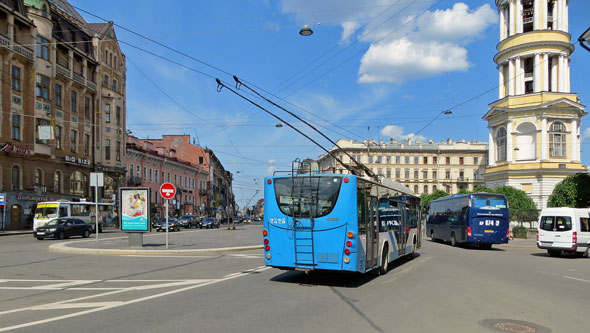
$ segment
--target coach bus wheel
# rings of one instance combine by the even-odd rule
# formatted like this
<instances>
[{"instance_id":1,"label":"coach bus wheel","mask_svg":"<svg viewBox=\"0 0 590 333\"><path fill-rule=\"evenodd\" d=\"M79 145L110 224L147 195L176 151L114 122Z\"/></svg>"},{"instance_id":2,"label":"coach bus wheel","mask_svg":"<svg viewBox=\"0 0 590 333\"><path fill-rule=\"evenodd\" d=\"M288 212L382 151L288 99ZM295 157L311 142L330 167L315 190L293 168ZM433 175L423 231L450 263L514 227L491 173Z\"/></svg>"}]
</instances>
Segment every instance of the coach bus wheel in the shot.
<instances>
[{"instance_id":1,"label":"coach bus wheel","mask_svg":"<svg viewBox=\"0 0 590 333\"><path fill-rule=\"evenodd\" d=\"M451 235L451 246L456 247L457 245L456 237L454 232L452 232Z\"/></svg>"},{"instance_id":2,"label":"coach bus wheel","mask_svg":"<svg viewBox=\"0 0 590 333\"><path fill-rule=\"evenodd\" d=\"M436 240L434 236L434 230L431 230L430 233L430 237L432 241L435 241Z\"/></svg>"},{"instance_id":3,"label":"coach bus wheel","mask_svg":"<svg viewBox=\"0 0 590 333\"><path fill-rule=\"evenodd\" d=\"M388 246L386 245L383 250L383 253L381 257L381 265L379 269L379 273L382 275L387 273L388 268L389 258Z\"/></svg>"}]
</instances>

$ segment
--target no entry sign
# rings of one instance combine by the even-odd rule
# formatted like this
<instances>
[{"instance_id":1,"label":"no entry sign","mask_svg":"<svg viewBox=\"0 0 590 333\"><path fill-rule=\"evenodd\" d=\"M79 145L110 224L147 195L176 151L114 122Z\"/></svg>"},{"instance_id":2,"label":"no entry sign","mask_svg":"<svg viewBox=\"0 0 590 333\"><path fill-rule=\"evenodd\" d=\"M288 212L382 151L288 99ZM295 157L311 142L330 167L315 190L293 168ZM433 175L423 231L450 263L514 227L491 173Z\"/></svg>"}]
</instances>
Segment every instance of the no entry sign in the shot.
<instances>
[{"instance_id":1,"label":"no entry sign","mask_svg":"<svg viewBox=\"0 0 590 333\"><path fill-rule=\"evenodd\" d=\"M160 188L160 192L161 196L165 199L170 199L174 197L176 193L176 190L173 184L169 183L163 183Z\"/></svg>"}]
</instances>

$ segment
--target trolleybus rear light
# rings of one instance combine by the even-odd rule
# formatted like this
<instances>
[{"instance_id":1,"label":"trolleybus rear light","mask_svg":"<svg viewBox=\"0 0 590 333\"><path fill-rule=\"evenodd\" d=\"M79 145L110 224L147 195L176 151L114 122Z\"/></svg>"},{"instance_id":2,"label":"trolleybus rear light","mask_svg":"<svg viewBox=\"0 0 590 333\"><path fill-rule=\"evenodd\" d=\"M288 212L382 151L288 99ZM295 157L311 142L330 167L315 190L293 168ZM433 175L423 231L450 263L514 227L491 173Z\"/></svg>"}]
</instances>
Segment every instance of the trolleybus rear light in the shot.
<instances>
[{"instance_id":1,"label":"trolleybus rear light","mask_svg":"<svg viewBox=\"0 0 590 333\"><path fill-rule=\"evenodd\" d=\"M270 179L268 179L267 182L267 184L270 184L268 185L272 184L272 180Z\"/></svg>"},{"instance_id":2,"label":"trolleybus rear light","mask_svg":"<svg viewBox=\"0 0 590 333\"><path fill-rule=\"evenodd\" d=\"M346 244L346 246L351 247L352 246L352 242L351 241L347 241Z\"/></svg>"},{"instance_id":3,"label":"trolleybus rear light","mask_svg":"<svg viewBox=\"0 0 590 333\"><path fill-rule=\"evenodd\" d=\"M347 237L351 239L352 239L354 235L353 232L349 231L347 234Z\"/></svg>"},{"instance_id":4,"label":"trolleybus rear light","mask_svg":"<svg viewBox=\"0 0 590 333\"><path fill-rule=\"evenodd\" d=\"M468 226L467 229L467 236L471 237L472 235L471 227Z\"/></svg>"},{"instance_id":5,"label":"trolleybus rear light","mask_svg":"<svg viewBox=\"0 0 590 333\"><path fill-rule=\"evenodd\" d=\"M266 245L265 248L266 251L270 251L270 246L268 245Z\"/></svg>"},{"instance_id":6,"label":"trolleybus rear light","mask_svg":"<svg viewBox=\"0 0 590 333\"><path fill-rule=\"evenodd\" d=\"M269 240L268 239L264 239L264 243L265 245L269 244Z\"/></svg>"},{"instance_id":7,"label":"trolleybus rear light","mask_svg":"<svg viewBox=\"0 0 590 333\"><path fill-rule=\"evenodd\" d=\"M263 236L267 236L268 235L268 231L267 230L263 230L262 234L263 232Z\"/></svg>"},{"instance_id":8,"label":"trolleybus rear light","mask_svg":"<svg viewBox=\"0 0 590 333\"><path fill-rule=\"evenodd\" d=\"M351 252L350 249L345 249L344 251L345 255L350 255Z\"/></svg>"}]
</instances>

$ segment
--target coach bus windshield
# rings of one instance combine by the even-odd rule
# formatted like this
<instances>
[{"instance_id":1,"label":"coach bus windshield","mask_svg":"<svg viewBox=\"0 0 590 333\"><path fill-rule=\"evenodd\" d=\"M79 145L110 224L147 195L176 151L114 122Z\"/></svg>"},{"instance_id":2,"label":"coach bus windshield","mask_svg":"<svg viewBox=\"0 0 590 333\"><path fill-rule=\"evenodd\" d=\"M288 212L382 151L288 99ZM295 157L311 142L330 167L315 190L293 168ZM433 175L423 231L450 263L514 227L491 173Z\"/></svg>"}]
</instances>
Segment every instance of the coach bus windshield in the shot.
<instances>
[{"instance_id":1,"label":"coach bus windshield","mask_svg":"<svg viewBox=\"0 0 590 333\"><path fill-rule=\"evenodd\" d=\"M491 208L502 209L507 208L506 200L504 196L498 195L492 195L479 194L473 195L472 208L483 208L487 209Z\"/></svg>"},{"instance_id":2,"label":"coach bus windshield","mask_svg":"<svg viewBox=\"0 0 590 333\"><path fill-rule=\"evenodd\" d=\"M285 178L274 178L274 185L277 203L281 211L285 214L292 217L307 218L311 217L315 218L327 215L331 212L335 205L337 200L341 184L341 178L332 176L307 176L297 177Z\"/></svg>"}]
</instances>

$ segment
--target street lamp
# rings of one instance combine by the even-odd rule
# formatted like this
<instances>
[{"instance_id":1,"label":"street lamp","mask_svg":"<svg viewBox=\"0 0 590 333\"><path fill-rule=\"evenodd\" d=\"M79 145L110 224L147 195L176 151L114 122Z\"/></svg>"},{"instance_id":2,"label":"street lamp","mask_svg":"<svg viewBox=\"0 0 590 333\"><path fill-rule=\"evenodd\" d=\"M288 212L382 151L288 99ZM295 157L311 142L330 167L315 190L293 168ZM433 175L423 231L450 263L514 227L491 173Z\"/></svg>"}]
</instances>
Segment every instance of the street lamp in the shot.
<instances>
[{"instance_id":1,"label":"street lamp","mask_svg":"<svg viewBox=\"0 0 590 333\"><path fill-rule=\"evenodd\" d=\"M309 36L313 34L313 32L309 25L305 24L301 29L299 33L300 35L305 36Z\"/></svg>"},{"instance_id":2,"label":"street lamp","mask_svg":"<svg viewBox=\"0 0 590 333\"><path fill-rule=\"evenodd\" d=\"M590 46L583 43L590 43L590 28L588 28L579 38L578 40L581 46L590 52Z\"/></svg>"}]
</instances>

